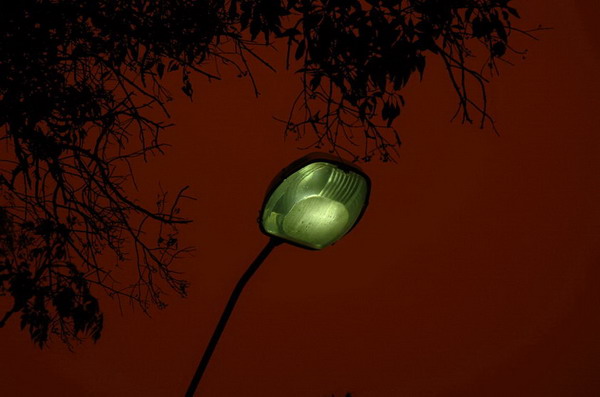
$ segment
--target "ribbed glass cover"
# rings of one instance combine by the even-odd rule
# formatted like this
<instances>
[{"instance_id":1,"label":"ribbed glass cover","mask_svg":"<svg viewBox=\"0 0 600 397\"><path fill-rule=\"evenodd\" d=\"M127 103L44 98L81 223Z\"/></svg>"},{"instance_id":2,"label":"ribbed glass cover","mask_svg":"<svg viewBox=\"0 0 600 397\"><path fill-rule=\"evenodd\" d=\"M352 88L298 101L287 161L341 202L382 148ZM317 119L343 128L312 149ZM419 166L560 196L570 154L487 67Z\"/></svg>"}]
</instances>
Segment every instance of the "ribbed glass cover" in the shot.
<instances>
[{"instance_id":1,"label":"ribbed glass cover","mask_svg":"<svg viewBox=\"0 0 600 397\"><path fill-rule=\"evenodd\" d=\"M367 199L368 187L366 179L361 175L357 173L340 169L334 164L326 162L314 162L295 172L284 180L272 193L268 199L263 211L262 222L264 230L268 233L307 247L315 249L321 249L335 242L350 230L360 215Z\"/></svg>"}]
</instances>

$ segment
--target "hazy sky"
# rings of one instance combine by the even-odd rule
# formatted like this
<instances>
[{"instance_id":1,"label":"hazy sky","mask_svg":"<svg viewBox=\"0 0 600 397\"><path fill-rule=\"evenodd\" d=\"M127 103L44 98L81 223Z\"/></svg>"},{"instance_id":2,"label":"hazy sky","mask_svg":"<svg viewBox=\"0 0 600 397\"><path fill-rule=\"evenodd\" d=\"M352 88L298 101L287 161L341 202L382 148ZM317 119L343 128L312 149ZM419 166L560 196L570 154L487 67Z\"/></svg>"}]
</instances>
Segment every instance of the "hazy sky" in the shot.
<instances>
[{"instance_id":1,"label":"hazy sky","mask_svg":"<svg viewBox=\"0 0 600 397\"><path fill-rule=\"evenodd\" d=\"M368 164L363 168L373 178L371 205L360 224L337 245L316 253L289 246L278 247L248 285L217 349L199 391L206 397L322 397L351 392L356 397L434 396L600 396L600 323L598 313L600 301L600 147L598 6L595 0L578 1L575 8L563 1L523 0L514 3L523 16L522 26L550 25L554 30L538 33L540 41L516 39L515 46L529 49L526 60L515 59L516 67L505 66L489 87L490 103L500 134L450 121L457 102L444 72L433 61L422 83L411 82L404 95L408 105L397 123L404 141L397 164ZM145 397L182 395L233 285L267 240L259 231L255 220L270 180L283 167L304 154L293 139L283 142L282 127L272 116L285 117L298 86L293 75L256 69L261 96L254 99L249 81L232 78L210 84L197 80L193 104L180 95L171 106L174 127L163 136L173 147L140 171L141 196L152 202L160 180L166 190L189 184L198 200L183 207L195 223L183 230L189 243L197 246L196 257L182 261L178 267L192 283L189 299L171 298L168 310L154 311L152 319L125 307L123 316L114 302L101 295L106 330L98 344L87 343L70 352L57 342L40 352L14 322L0 331L0 394L4 396Z\"/></svg>"}]
</instances>

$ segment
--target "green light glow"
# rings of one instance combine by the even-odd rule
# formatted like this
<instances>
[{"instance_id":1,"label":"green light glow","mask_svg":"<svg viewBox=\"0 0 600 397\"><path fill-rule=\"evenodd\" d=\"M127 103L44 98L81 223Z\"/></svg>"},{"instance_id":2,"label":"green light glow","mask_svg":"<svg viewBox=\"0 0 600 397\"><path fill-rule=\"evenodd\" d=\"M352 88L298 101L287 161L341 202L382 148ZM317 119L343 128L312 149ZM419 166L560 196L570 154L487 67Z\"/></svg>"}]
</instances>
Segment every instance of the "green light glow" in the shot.
<instances>
[{"instance_id":1,"label":"green light glow","mask_svg":"<svg viewBox=\"0 0 600 397\"><path fill-rule=\"evenodd\" d=\"M360 215L366 202L368 189L367 182L363 176L355 172L340 169L335 164L324 162L315 162L304 167L290 175L273 191L264 208L262 220L264 230L268 233L309 248L321 249L334 243L350 230Z\"/></svg>"}]
</instances>

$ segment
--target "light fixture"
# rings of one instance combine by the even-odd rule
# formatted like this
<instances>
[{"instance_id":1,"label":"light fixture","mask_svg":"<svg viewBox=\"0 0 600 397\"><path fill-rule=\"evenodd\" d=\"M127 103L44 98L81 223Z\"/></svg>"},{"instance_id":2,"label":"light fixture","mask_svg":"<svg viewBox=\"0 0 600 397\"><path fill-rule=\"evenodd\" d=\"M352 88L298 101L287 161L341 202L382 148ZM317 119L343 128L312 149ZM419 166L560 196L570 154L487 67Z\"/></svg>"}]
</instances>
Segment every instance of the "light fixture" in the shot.
<instances>
[{"instance_id":1,"label":"light fixture","mask_svg":"<svg viewBox=\"0 0 600 397\"><path fill-rule=\"evenodd\" d=\"M362 216L367 205L370 192L370 180L360 169L335 157L324 154L311 154L296 161L286 168L273 180L265 198L258 221L262 231L270 237L267 244L241 277L235 287L211 337L185 395L187 397L193 397L213 353L245 285L275 247L284 242L305 248L319 250L336 242L351 230Z\"/></svg>"},{"instance_id":2,"label":"light fixture","mask_svg":"<svg viewBox=\"0 0 600 397\"><path fill-rule=\"evenodd\" d=\"M370 180L360 169L331 156L320 154L312 154L297 161L285 169L275 178L267 194L259 220L262 232L301 247L319 250L336 242L352 229L362 215L367 205L370 191Z\"/></svg>"}]
</instances>

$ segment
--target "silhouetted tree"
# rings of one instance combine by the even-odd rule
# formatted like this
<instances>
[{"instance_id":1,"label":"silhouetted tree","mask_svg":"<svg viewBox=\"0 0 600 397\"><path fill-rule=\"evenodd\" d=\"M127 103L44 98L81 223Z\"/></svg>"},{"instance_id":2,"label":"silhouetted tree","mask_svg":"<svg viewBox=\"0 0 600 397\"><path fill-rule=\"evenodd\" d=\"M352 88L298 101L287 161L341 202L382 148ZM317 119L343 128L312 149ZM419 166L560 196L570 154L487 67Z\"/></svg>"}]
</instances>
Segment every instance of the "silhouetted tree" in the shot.
<instances>
[{"instance_id":1,"label":"silhouetted tree","mask_svg":"<svg viewBox=\"0 0 600 397\"><path fill-rule=\"evenodd\" d=\"M303 84L298 97L290 99L291 113L284 121L286 133L311 140L308 146L325 147L350 159L368 161L375 155L384 161L392 160L400 139L393 125L405 102L400 92L415 73L422 78L428 55L441 58L458 97L458 113L466 123L477 113L481 123L492 120L487 111L483 66L493 73L510 46L508 40L514 31L528 34L513 27L511 21L519 15L508 0L137 0L27 0L0 3L0 138L4 144L0 174L0 293L13 300L0 322L0 328L12 315L19 314L22 328L27 328L33 340L42 347L53 333L68 343L87 334L98 340L104 322L95 293L104 289L110 296L127 298L146 310L152 305L165 306L161 295L165 285L185 296L187 285L169 265L190 249L178 245L177 225L190 221L179 215L179 202L185 198L185 187L170 199L164 191L157 195L156 208L148 208L133 197L135 162L162 152L161 131L169 126L167 104L172 99L162 80L167 73L180 73L183 93L192 98L191 74L220 80L220 67L229 66L251 80L258 96L250 64L261 64L272 69L264 54L274 46L287 48L287 67L296 69ZM114 269L122 263L134 266L131 281L115 280ZM475 86L479 100L473 100L468 87ZM483 62L473 63L474 54L483 56Z\"/></svg>"}]
</instances>

